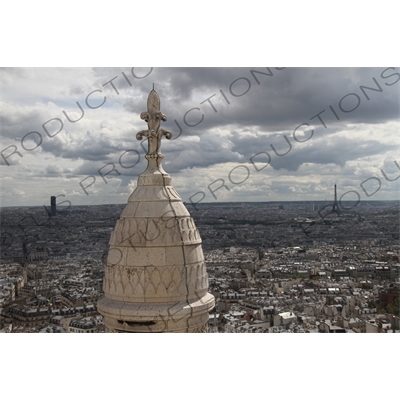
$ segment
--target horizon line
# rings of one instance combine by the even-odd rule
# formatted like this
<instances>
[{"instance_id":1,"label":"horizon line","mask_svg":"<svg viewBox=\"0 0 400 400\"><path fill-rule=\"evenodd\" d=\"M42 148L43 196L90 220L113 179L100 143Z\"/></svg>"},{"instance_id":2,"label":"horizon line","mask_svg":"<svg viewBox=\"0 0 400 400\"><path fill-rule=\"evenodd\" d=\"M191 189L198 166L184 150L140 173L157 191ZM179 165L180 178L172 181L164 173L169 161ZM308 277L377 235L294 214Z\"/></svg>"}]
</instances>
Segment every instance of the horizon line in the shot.
<instances>
[{"instance_id":1,"label":"horizon line","mask_svg":"<svg viewBox=\"0 0 400 400\"><path fill-rule=\"evenodd\" d=\"M331 200L276 200L254 201L222 201L204 202L194 203L188 202L181 200L186 205L191 205L212 204L226 204L235 203L239 204L256 203L314 203L318 202L329 203ZM90 204L78 204L67 206L70 207L82 207L95 206L118 205L126 205L127 203L112 203ZM0 209L7 208L33 208L47 206L45 205L11 205L9 206L0 206ZM367 200L359 200L358 203L377 202L400 202L400 199L391 199L371 200L365 199ZM343 203L354 202L354 200L344 200Z\"/></svg>"}]
</instances>

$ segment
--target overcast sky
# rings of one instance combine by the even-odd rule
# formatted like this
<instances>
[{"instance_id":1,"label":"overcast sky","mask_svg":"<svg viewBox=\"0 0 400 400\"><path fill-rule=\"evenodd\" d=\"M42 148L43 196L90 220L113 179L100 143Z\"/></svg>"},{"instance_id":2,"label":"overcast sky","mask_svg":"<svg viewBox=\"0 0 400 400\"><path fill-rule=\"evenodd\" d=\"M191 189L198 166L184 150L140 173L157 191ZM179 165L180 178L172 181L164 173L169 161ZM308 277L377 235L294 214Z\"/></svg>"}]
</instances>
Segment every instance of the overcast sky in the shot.
<instances>
[{"instance_id":1,"label":"overcast sky","mask_svg":"<svg viewBox=\"0 0 400 400\"><path fill-rule=\"evenodd\" d=\"M333 185L337 183L339 197L348 192L343 199L395 200L399 198L399 179L394 181L386 180L381 170L385 172L388 179L393 180L400 175L399 140L399 103L400 69L388 67L376 68L201 68L2 68L1 75L1 206L32 206L49 205L51 195L59 196L57 202L68 200L72 205L126 203L136 184L138 176L146 168L145 151L147 144L136 140L136 133L148 127L139 114L147 108L146 101L153 84L161 99L161 110L169 118L161 127L171 130L175 136L170 140L162 139L163 167L173 177L172 184L185 201L248 201L324 200L333 198ZM117 170L102 178L112 167L112 162Z\"/></svg>"}]
</instances>

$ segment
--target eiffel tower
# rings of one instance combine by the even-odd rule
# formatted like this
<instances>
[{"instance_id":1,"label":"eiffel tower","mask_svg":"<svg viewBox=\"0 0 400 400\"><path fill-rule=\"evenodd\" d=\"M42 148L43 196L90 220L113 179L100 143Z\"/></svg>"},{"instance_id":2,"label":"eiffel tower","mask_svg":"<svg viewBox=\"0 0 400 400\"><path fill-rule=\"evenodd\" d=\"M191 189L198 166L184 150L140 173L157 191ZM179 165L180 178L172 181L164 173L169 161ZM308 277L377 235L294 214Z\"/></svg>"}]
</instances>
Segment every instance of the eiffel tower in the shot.
<instances>
[{"instance_id":1,"label":"eiffel tower","mask_svg":"<svg viewBox=\"0 0 400 400\"><path fill-rule=\"evenodd\" d=\"M332 209L332 211L330 212L338 214L340 213L339 205L337 199L337 194L336 183L334 186L334 201Z\"/></svg>"}]
</instances>

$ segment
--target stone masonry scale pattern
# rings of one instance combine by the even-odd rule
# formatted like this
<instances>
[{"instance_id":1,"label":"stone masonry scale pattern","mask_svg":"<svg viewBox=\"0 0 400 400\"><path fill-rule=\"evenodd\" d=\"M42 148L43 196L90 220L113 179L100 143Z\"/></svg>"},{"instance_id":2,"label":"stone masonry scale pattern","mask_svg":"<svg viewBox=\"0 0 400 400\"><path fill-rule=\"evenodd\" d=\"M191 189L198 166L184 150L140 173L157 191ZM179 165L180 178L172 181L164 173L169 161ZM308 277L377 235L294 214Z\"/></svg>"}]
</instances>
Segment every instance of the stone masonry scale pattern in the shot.
<instances>
[{"instance_id":1,"label":"stone masonry scale pattern","mask_svg":"<svg viewBox=\"0 0 400 400\"><path fill-rule=\"evenodd\" d=\"M160 112L160 98L153 88L148 97L148 111L140 115L148 124L148 130L137 133L137 139L148 138L147 169L138 177L138 186L131 195L111 235L103 285L105 296L97 302L99 311L104 317L107 332L207 332L208 312L214 308L215 302L214 297L208 293L208 278L198 229L178 194L171 185L171 177L163 170L161 163L163 156L160 151L161 137L166 136L169 140L173 134L160 128L160 121L166 121L166 116Z\"/></svg>"}]
</instances>

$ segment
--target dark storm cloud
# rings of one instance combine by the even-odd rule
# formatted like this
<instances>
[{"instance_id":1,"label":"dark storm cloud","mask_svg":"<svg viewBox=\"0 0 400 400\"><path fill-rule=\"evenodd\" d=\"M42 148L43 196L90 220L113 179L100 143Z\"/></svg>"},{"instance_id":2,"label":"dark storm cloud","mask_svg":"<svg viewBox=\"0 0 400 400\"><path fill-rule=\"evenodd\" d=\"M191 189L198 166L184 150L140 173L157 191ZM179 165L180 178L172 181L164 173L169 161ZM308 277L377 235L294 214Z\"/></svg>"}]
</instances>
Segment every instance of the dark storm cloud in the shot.
<instances>
[{"instance_id":1,"label":"dark storm cloud","mask_svg":"<svg viewBox=\"0 0 400 400\"><path fill-rule=\"evenodd\" d=\"M194 107L199 107L205 118L197 128L203 130L228 124L237 124L241 126L257 126L269 130L278 130L287 129L307 121L319 114L326 124L338 121L329 107L330 105L342 121L353 122L383 122L397 117L399 109L399 98L396 84L400 77L397 70L384 68L289 68L279 71L273 68L254 68L194 69L160 69L155 71L164 82L174 82L174 89L166 92L162 98L173 98L174 103L164 101L165 112L169 112L170 121L176 119L187 132L195 129L186 126L182 120L186 112ZM221 89L231 104L227 103L220 91ZM322 125L317 117L312 120ZM236 97L232 94L243 94L248 89L247 93ZM270 72L272 76L262 75ZM198 99L193 99L195 92ZM178 79L182 75L182 82Z\"/></svg>"},{"instance_id":2,"label":"dark storm cloud","mask_svg":"<svg viewBox=\"0 0 400 400\"><path fill-rule=\"evenodd\" d=\"M19 141L28 133L32 131L36 131L45 121L51 118L51 112L47 110L43 112L43 109L38 104L31 107L13 104L3 104L3 109L0 115L1 137L4 138L10 139L10 144L14 141Z\"/></svg>"},{"instance_id":3,"label":"dark storm cloud","mask_svg":"<svg viewBox=\"0 0 400 400\"><path fill-rule=\"evenodd\" d=\"M98 134L95 132L87 131L79 141L64 141L60 138L55 137L51 140L46 141L42 146L43 150L49 152L58 157L75 160L80 159L94 161L106 161L110 160L113 154L119 151L123 152L123 145L117 142L111 137L102 134Z\"/></svg>"},{"instance_id":4,"label":"dark storm cloud","mask_svg":"<svg viewBox=\"0 0 400 400\"><path fill-rule=\"evenodd\" d=\"M288 68L280 71L274 68L154 68L145 79L134 79L130 74L131 88L122 76L123 71L128 76L130 68L94 68L95 78L92 89L114 92L110 84L105 84L114 78L113 82L119 91L125 108L136 115L145 110L147 96L154 81L161 98L162 110L170 117L166 126L175 131L179 130L173 119L176 119L186 134L200 133L208 129L235 123L239 127L258 127L265 130L286 130L308 121L318 113L326 124L338 121L328 106L332 106L343 121L370 122L380 122L398 117L399 102L397 86L393 86L398 78L394 70L370 68L351 69L345 68ZM32 111L30 115L20 114L13 118L4 117L4 134L15 138L35 129L52 116L47 114L40 119ZM203 121L196 127L189 127L182 121L186 112L197 106L200 111L194 110L186 118L193 123L204 115ZM359 86L380 87L382 92L366 90L364 95ZM341 111L340 106L347 110L353 108L358 96L361 104L351 113ZM71 86L70 90L76 93L82 90L78 82ZM151 71L147 69L137 69L136 73L144 75ZM131 97L132 91L141 92L141 97ZM16 117L21 125L16 133ZM317 117L311 121L322 125ZM224 93L230 104L227 103L220 90ZM248 89L247 93L236 97L232 95L244 93ZM6 128L14 127L14 133Z\"/></svg>"},{"instance_id":5,"label":"dark storm cloud","mask_svg":"<svg viewBox=\"0 0 400 400\"><path fill-rule=\"evenodd\" d=\"M383 153L393 148L393 146L380 143L375 140L364 140L361 145L358 140L349 138L341 138L340 140L330 141L317 141L307 146L294 149L291 153L284 156L277 157L274 153L271 152L271 165L275 170L285 169L291 171L297 171L300 166L307 163L322 164L335 164L344 167L348 161L356 160L361 157L366 157Z\"/></svg>"},{"instance_id":6,"label":"dark storm cloud","mask_svg":"<svg viewBox=\"0 0 400 400\"><path fill-rule=\"evenodd\" d=\"M300 165L307 162L322 163L333 163L343 166L347 161L387 151L391 148L376 140L358 139L354 141L335 138L334 133L344 131L349 123L384 123L398 118L399 102L396 82L400 79L397 70L384 68L372 69L368 68L350 69L325 68L321 69L287 69L277 72L272 69L274 76L256 75L259 80L265 79L264 83L256 84L250 70L231 68L224 80L231 83L241 75L250 81L248 93L235 99L230 96L231 104L217 103L217 95L210 99L217 112L207 102L202 105L186 102L180 117L176 117L179 126L169 119L168 126L179 135L179 127L182 128L181 137L197 135L201 138L209 131L224 127L235 126L229 139L232 143L230 161L240 161L240 154L249 157L263 150L269 151L274 158L270 165L276 169L284 168L296 171ZM314 131L314 136L306 146L302 146L293 139L293 131L302 123L318 126ZM202 164L212 165L215 161L199 142L193 145L198 152L196 156L187 158L197 165L196 159L202 157ZM229 85L221 83L211 70L209 74L209 95L216 94L221 87L229 97ZM192 121L183 121L183 114L196 105L202 110L193 110L192 115L196 115L198 122L203 115L205 117L197 127L187 127ZM284 132L290 140L291 145L302 149L292 153L284 160L276 155L270 146L273 145L280 155L291 149L283 136ZM257 135L263 131L270 132L257 138L235 135L240 130L253 132ZM322 142L316 139L326 136L330 138ZM219 141L226 142L228 138L220 136ZM196 82L195 70L193 74L192 85ZM190 91L186 90L184 99L188 98ZM184 167L186 161L180 159L179 163ZM175 159L171 164L175 167L178 163ZM275 130L285 131L278 133L270 133ZM311 129L304 127L311 135ZM226 157L222 157L223 162L227 162ZM255 71L263 71L260 67Z\"/></svg>"},{"instance_id":7,"label":"dark storm cloud","mask_svg":"<svg viewBox=\"0 0 400 400\"><path fill-rule=\"evenodd\" d=\"M291 132L286 132L282 134L260 135L255 134L251 137L242 136L241 133L233 132L231 139L233 145L232 150L238 153L248 159L253 159L254 162L261 162L265 163L270 160L270 165L275 169L284 169L292 171L296 171L301 165L306 163L325 164L335 164L342 167L346 165L346 162L360 158L378 154L382 154L393 149L393 145L382 143L376 140L366 138L337 136L335 129L329 129L325 130L321 129L314 129L314 133L311 137L311 131L308 131L307 136L311 138L304 143L300 143L295 140ZM351 129L348 130L351 136Z\"/></svg>"},{"instance_id":8,"label":"dark storm cloud","mask_svg":"<svg viewBox=\"0 0 400 400\"><path fill-rule=\"evenodd\" d=\"M140 113L146 110L147 97L154 83L161 100L161 111L168 115L168 121L162 126L175 134L172 140L163 140L164 166L168 173L176 173L187 168L204 167L227 163L248 163L250 157L264 150L271 155L271 168L295 171L305 163L346 165L347 162L368 156L382 154L383 160L391 146L380 142L378 136L353 139L350 124L380 124L397 120L399 113L398 83L400 76L398 69L378 68L211 68L139 68L123 67L119 68L93 68L91 78L82 82L70 80L68 86L62 89L70 98L54 100L54 104L44 103L39 96L36 106L6 103L2 117L2 136L14 144L30 131L39 131L43 137L40 147L29 154L50 153L56 157L83 161L82 165L74 169L67 176L98 175L98 169L108 163L117 163L124 150L135 149L140 153L141 161L131 170L119 169L124 183L131 176L136 176L144 170L146 142L143 149L136 137L137 131L148 128L140 118ZM41 127L49 118L61 118L64 123L64 130L49 139ZM108 97L104 106L90 111L82 101L92 90L102 90L96 95ZM63 116L63 103L71 105L66 109L70 116L73 111L79 113L75 101L80 101L86 113L81 121L71 124ZM310 124L305 130L314 129L313 137L304 143L296 142L292 132L302 123ZM43 168L44 175L53 176L56 170ZM32 143L39 143L38 137L31 135ZM289 150L287 155L278 157L271 146L281 155ZM344 130L351 136L339 136ZM283 134L288 138L290 145L285 141Z\"/></svg>"},{"instance_id":9,"label":"dark storm cloud","mask_svg":"<svg viewBox=\"0 0 400 400\"><path fill-rule=\"evenodd\" d=\"M237 152L232 150L233 144L226 138L222 139L215 134L208 132L201 135L198 142L194 141L185 141L165 142L162 150L166 157L164 163L169 173L177 172L185 168L202 167L207 167L212 165L230 162L240 162L245 159Z\"/></svg>"}]
</instances>

